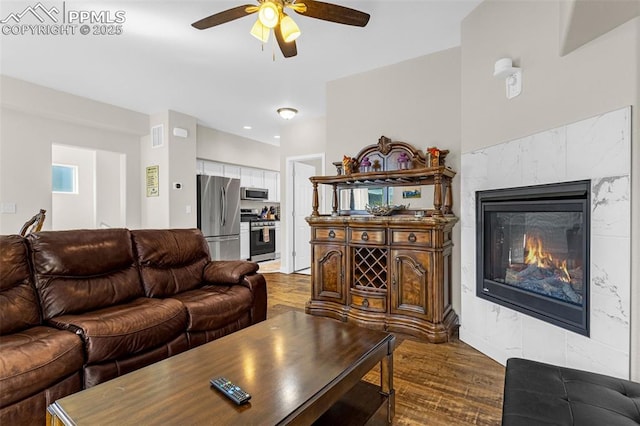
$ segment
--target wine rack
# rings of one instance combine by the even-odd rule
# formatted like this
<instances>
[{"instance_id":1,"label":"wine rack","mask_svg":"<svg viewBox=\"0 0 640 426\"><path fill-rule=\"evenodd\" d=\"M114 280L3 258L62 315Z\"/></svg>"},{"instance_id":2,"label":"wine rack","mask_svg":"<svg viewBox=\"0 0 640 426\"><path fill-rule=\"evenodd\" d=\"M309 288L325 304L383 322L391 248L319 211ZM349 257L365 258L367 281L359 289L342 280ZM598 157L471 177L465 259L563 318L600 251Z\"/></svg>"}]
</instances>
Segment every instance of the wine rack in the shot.
<instances>
[{"instance_id":1,"label":"wine rack","mask_svg":"<svg viewBox=\"0 0 640 426\"><path fill-rule=\"evenodd\" d=\"M383 292L387 291L387 250L383 248L353 247L353 286L358 289Z\"/></svg>"}]
</instances>

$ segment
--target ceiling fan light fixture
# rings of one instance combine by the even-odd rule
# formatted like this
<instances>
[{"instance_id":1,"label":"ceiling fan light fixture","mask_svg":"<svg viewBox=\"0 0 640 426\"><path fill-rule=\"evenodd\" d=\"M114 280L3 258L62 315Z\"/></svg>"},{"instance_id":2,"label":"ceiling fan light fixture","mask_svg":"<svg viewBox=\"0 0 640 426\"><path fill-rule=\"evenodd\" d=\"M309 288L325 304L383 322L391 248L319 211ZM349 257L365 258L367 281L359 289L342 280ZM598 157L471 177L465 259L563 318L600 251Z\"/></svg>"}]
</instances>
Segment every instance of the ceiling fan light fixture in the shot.
<instances>
[{"instance_id":1,"label":"ceiling fan light fixture","mask_svg":"<svg viewBox=\"0 0 640 426\"><path fill-rule=\"evenodd\" d=\"M252 28L250 34L259 40L263 43L267 43L269 39L270 29L262 24L262 23L258 18Z\"/></svg>"},{"instance_id":2,"label":"ceiling fan light fixture","mask_svg":"<svg viewBox=\"0 0 640 426\"><path fill-rule=\"evenodd\" d=\"M258 18L263 25L268 28L272 28L276 27L279 21L280 16L280 12L277 5L271 1L268 0L263 2L260 6L258 13Z\"/></svg>"},{"instance_id":3,"label":"ceiling fan light fixture","mask_svg":"<svg viewBox=\"0 0 640 426\"><path fill-rule=\"evenodd\" d=\"M296 24L291 17L284 13L283 12L283 16L280 22L280 28L282 36L285 42L289 43L295 40L300 36L301 32L299 28Z\"/></svg>"},{"instance_id":4,"label":"ceiling fan light fixture","mask_svg":"<svg viewBox=\"0 0 640 426\"><path fill-rule=\"evenodd\" d=\"M277 112L283 119L288 120L292 119L298 112L298 110L293 108L288 107L278 108Z\"/></svg>"}]
</instances>

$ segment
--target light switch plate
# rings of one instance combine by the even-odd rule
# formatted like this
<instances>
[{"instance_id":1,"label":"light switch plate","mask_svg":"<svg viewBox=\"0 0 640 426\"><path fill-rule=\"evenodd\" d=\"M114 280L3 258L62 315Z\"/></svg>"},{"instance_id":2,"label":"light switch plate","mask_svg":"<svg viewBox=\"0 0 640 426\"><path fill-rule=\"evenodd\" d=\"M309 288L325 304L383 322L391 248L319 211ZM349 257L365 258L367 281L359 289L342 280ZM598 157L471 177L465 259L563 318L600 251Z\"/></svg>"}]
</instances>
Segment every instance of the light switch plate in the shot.
<instances>
[{"instance_id":1,"label":"light switch plate","mask_svg":"<svg viewBox=\"0 0 640 426\"><path fill-rule=\"evenodd\" d=\"M15 214L16 212L16 203L12 202L4 202L0 203L0 213L5 214Z\"/></svg>"}]
</instances>

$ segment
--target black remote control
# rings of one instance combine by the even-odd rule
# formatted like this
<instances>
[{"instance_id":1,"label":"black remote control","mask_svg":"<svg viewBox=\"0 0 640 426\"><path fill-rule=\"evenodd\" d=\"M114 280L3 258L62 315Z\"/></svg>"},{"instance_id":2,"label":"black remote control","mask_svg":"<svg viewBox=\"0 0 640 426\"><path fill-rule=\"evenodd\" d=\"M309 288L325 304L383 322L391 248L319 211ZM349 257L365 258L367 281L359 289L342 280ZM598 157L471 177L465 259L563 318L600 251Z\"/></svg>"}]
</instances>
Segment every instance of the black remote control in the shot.
<instances>
[{"instance_id":1,"label":"black remote control","mask_svg":"<svg viewBox=\"0 0 640 426\"><path fill-rule=\"evenodd\" d=\"M211 385L213 386L226 396L237 404L240 405L247 402L251 399L251 395L247 393L242 389L238 386L231 382L227 379L223 377L218 377L210 380Z\"/></svg>"}]
</instances>

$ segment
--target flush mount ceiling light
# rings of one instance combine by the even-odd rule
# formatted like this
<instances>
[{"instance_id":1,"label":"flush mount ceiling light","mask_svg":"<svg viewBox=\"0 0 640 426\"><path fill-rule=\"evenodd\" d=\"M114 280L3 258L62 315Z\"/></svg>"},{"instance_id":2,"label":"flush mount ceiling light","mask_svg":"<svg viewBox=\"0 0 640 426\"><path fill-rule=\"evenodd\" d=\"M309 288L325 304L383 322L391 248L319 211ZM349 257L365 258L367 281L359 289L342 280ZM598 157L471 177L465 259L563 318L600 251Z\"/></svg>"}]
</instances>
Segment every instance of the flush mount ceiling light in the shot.
<instances>
[{"instance_id":1,"label":"flush mount ceiling light","mask_svg":"<svg viewBox=\"0 0 640 426\"><path fill-rule=\"evenodd\" d=\"M258 5L242 5L212 15L193 23L193 27L202 30L226 23L257 12L258 18L250 30L250 34L265 44L268 40L271 29L285 58L297 56L297 49L295 41L300 35L301 31L292 18L285 13L285 9L292 10L300 15L331 22L347 25L363 27L367 25L370 15L360 11L346 7L314 0L257 0Z\"/></svg>"},{"instance_id":2,"label":"flush mount ceiling light","mask_svg":"<svg viewBox=\"0 0 640 426\"><path fill-rule=\"evenodd\" d=\"M298 110L293 108L287 107L283 107L285 108L280 108L276 111L280 116L286 120L289 120L293 118L298 112Z\"/></svg>"}]
</instances>

